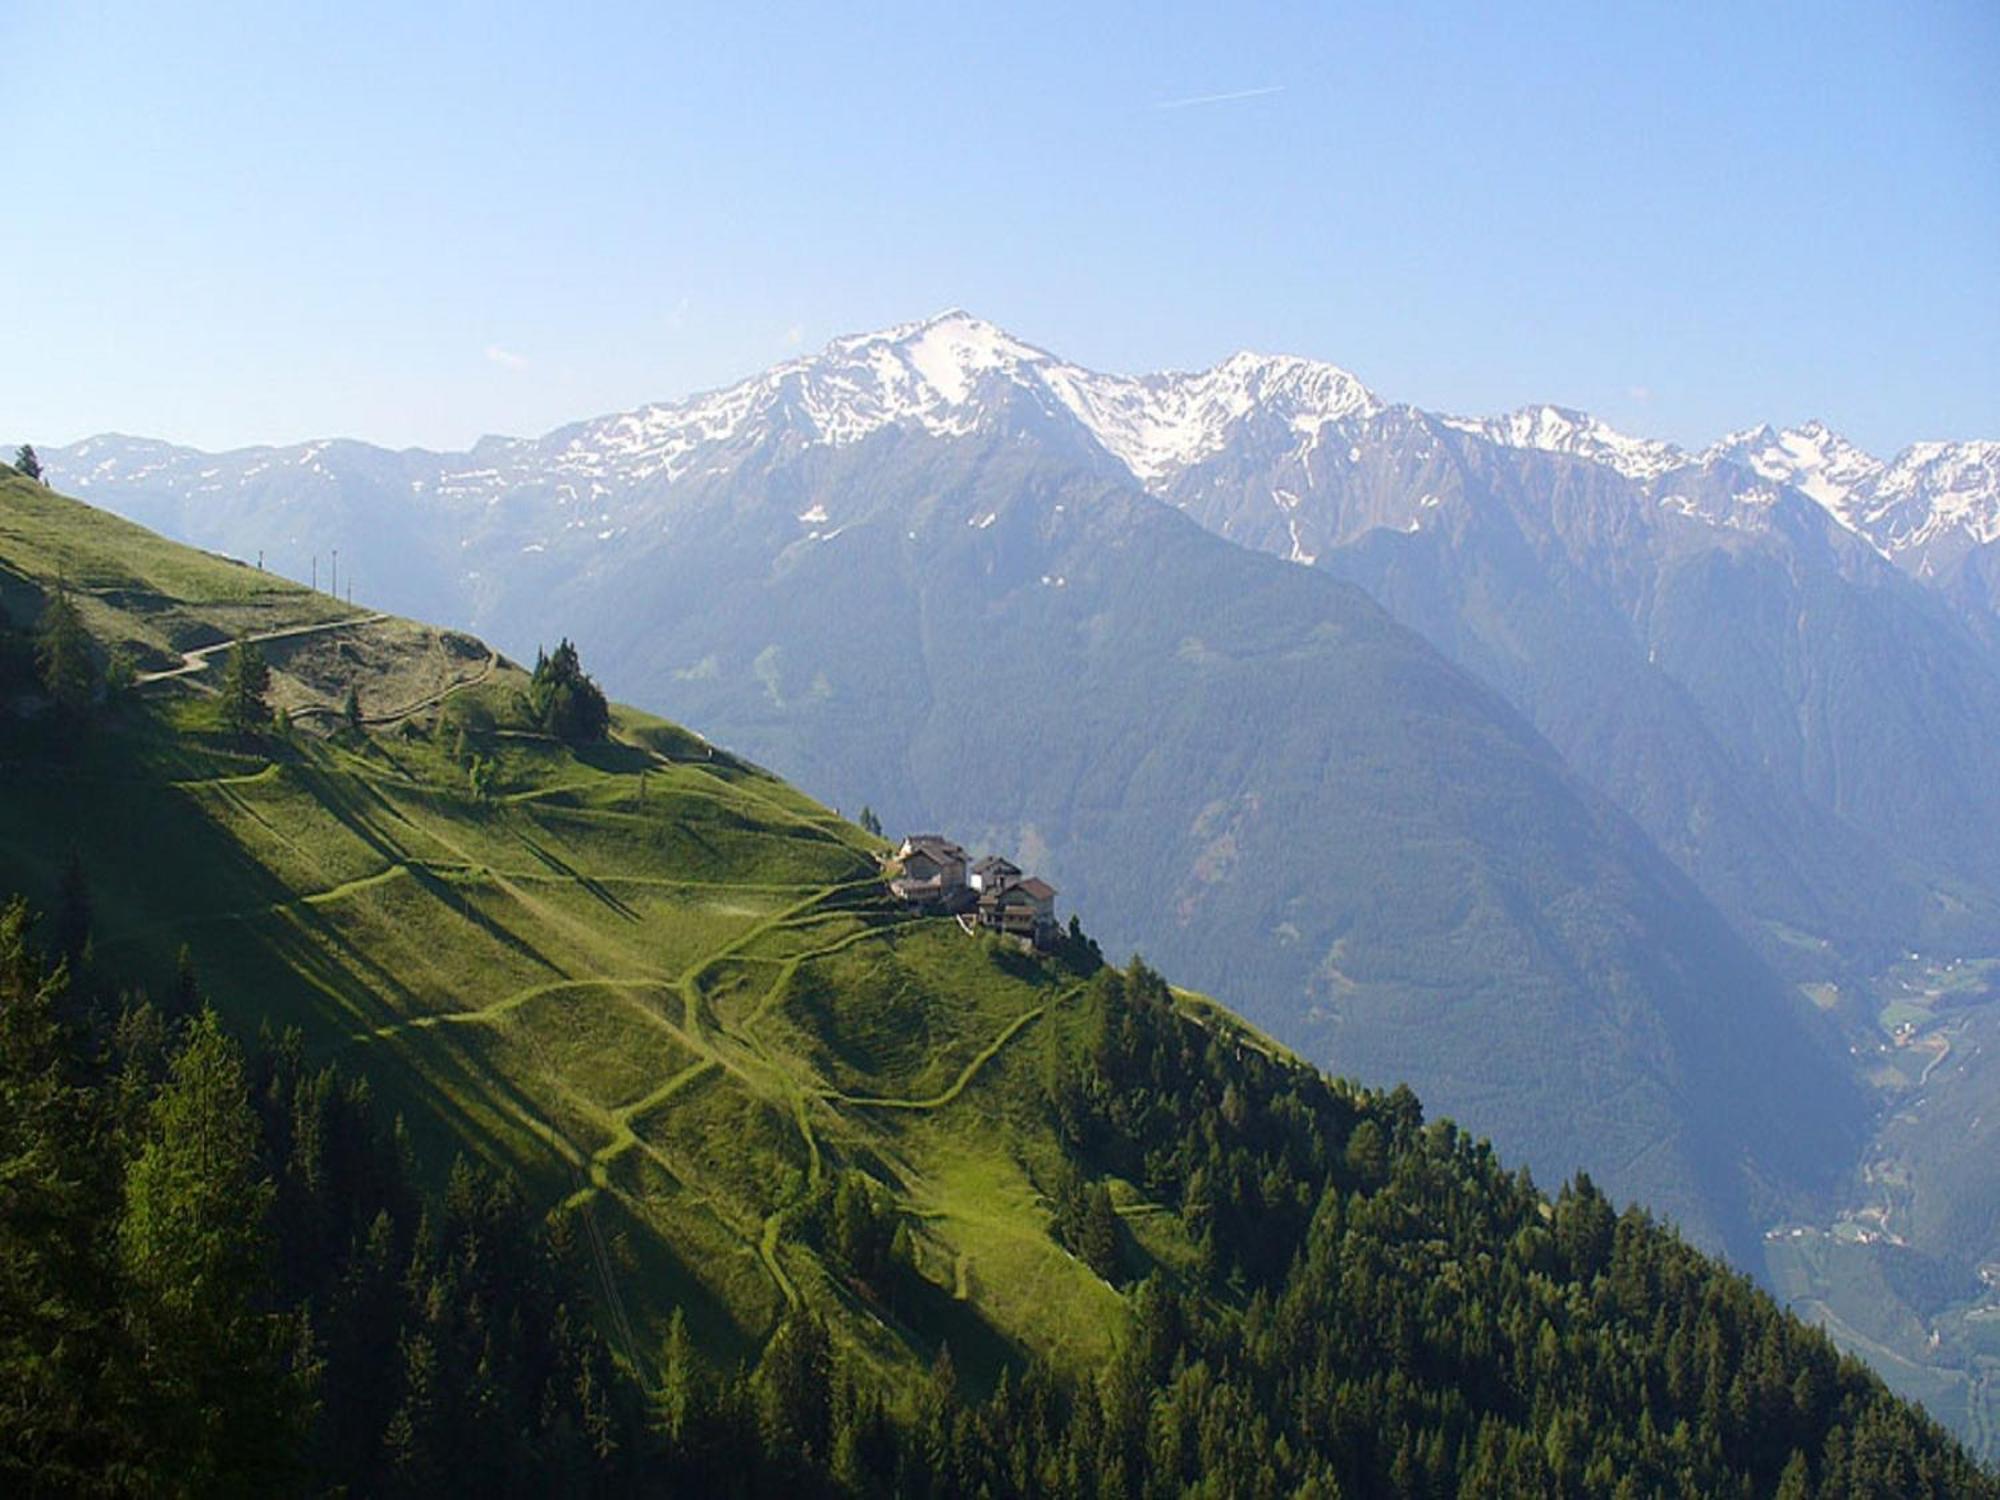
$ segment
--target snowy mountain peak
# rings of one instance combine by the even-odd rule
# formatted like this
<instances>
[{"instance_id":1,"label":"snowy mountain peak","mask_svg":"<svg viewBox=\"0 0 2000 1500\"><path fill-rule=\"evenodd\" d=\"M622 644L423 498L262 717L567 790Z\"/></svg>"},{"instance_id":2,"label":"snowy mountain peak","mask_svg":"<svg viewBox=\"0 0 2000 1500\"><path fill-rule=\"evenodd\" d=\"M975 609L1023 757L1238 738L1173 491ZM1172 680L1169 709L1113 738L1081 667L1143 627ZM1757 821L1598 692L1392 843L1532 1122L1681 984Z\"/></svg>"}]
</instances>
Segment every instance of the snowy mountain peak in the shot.
<instances>
[{"instance_id":1,"label":"snowy mountain peak","mask_svg":"<svg viewBox=\"0 0 2000 1500\"><path fill-rule=\"evenodd\" d=\"M1777 487L1794 488L1909 572L1940 575L1970 549L2000 543L2000 442L1917 443L1885 464L1816 419L1779 430L1766 424L1733 433L1699 453L1624 433L1584 411L1544 402L1489 418L1438 417L1385 403L1342 367L1309 358L1239 351L1206 369L1130 376L1100 373L1063 360L955 306L920 320L847 336L726 388L575 424L538 439L486 438L469 453L369 456L370 472L432 502L483 506L528 490L548 494L569 526L603 537L617 535L616 498L732 473L755 455L788 448L850 445L888 428L956 438L1012 420L1021 394L1042 414L1068 413L1138 484L1176 504L1259 471L1257 501L1283 510L1298 557L1299 498L1336 458L1352 466L1386 440L1375 419L1395 413L1502 448L1562 454L1609 468L1647 487L1682 468L1722 464L1741 471L1727 480L1744 506L1766 507ZM51 455L61 479L92 492L139 485L188 497L221 495L233 486L314 485L356 455L320 444L218 456L107 434ZM1402 526L1420 525L1431 495L1412 494L1396 513ZM1228 472L1196 472L1219 458Z\"/></svg>"},{"instance_id":2,"label":"snowy mountain peak","mask_svg":"<svg viewBox=\"0 0 2000 1500\"><path fill-rule=\"evenodd\" d=\"M1524 407L1504 416L1482 419L1443 417L1446 425L1502 446L1563 454L1608 466L1635 479L1649 480L1689 462L1684 452L1672 444L1658 440L1638 438L1622 433L1587 412L1544 403Z\"/></svg>"},{"instance_id":3,"label":"snowy mountain peak","mask_svg":"<svg viewBox=\"0 0 2000 1500\"><path fill-rule=\"evenodd\" d=\"M857 335L834 341L820 360L833 364L844 358L866 359L888 387L906 384L892 372L891 363L900 364L924 389L949 406L966 403L982 377L996 373L1021 381L1029 368L1052 362L1049 355L1013 337L1004 330L961 309L950 309L929 319L872 334Z\"/></svg>"},{"instance_id":4,"label":"snowy mountain peak","mask_svg":"<svg viewBox=\"0 0 2000 1500\"><path fill-rule=\"evenodd\" d=\"M1703 453L1703 461L1728 460L1745 465L1762 478L1791 486L1809 496L1851 529L1865 531L1854 512L1853 497L1879 479L1886 467L1816 418L1796 427L1775 430L1767 424L1723 439Z\"/></svg>"},{"instance_id":5,"label":"snowy mountain peak","mask_svg":"<svg viewBox=\"0 0 2000 1500\"><path fill-rule=\"evenodd\" d=\"M1042 375L1052 392L1145 487L1157 488L1221 450L1241 425L1259 416L1280 422L1311 444L1327 424L1375 414L1384 404L1351 374L1331 364L1292 356L1272 356L1243 351L1200 373L1173 372L1137 377L1095 374L1072 366L1052 365Z\"/></svg>"},{"instance_id":6,"label":"snowy mountain peak","mask_svg":"<svg viewBox=\"0 0 2000 1500\"><path fill-rule=\"evenodd\" d=\"M729 437L747 422L787 408L809 440L843 446L890 425L910 425L939 436L963 436L983 420L994 380L1029 390L1066 409L1143 484L1156 486L1223 447L1234 427L1258 414L1282 423L1311 441L1327 423L1376 412L1383 404L1351 374L1333 365L1304 358L1238 352L1206 371L1134 377L1102 374L1069 364L962 309L952 308L926 319L833 340L820 354L789 362L737 387L684 403L609 419L629 458L653 453L674 478L695 445Z\"/></svg>"},{"instance_id":7,"label":"snowy mountain peak","mask_svg":"<svg viewBox=\"0 0 2000 1500\"><path fill-rule=\"evenodd\" d=\"M2000 441L1919 442L1904 450L1881 475L1870 498L1869 520L1888 527L1891 549L1924 548L1935 543L1944 560L1965 548L2000 543Z\"/></svg>"},{"instance_id":8,"label":"snowy mountain peak","mask_svg":"<svg viewBox=\"0 0 2000 1500\"><path fill-rule=\"evenodd\" d=\"M1725 438L1704 453L1704 461L1727 460L1744 465L1763 478L1791 486L1817 502L1844 525L1871 542L1884 556L1922 558L1922 565L1939 566L1968 547L2000 541L2000 442L1916 442L1888 463L1869 454L1818 419L1780 430L1765 426Z\"/></svg>"}]
</instances>

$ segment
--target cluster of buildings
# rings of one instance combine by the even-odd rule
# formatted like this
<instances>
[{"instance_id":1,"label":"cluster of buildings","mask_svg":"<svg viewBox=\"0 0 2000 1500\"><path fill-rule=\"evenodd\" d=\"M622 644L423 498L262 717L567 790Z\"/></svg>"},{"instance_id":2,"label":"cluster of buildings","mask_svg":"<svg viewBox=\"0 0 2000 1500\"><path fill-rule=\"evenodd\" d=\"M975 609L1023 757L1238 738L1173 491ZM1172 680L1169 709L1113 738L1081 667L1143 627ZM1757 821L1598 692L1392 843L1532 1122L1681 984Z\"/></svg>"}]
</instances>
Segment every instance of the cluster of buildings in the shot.
<instances>
[{"instance_id":1,"label":"cluster of buildings","mask_svg":"<svg viewBox=\"0 0 2000 1500\"><path fill-rule=\"evenodd\" d=\"M1058 934L1054 914L1055 888L998 855L989 855L969 864L965 849L940 835L919 834L906 837L897 850L902 872L889 883L895 897L921 909L971 918L975 925L1017 937L1044 947Z\"/></svg>"}]
</instances>

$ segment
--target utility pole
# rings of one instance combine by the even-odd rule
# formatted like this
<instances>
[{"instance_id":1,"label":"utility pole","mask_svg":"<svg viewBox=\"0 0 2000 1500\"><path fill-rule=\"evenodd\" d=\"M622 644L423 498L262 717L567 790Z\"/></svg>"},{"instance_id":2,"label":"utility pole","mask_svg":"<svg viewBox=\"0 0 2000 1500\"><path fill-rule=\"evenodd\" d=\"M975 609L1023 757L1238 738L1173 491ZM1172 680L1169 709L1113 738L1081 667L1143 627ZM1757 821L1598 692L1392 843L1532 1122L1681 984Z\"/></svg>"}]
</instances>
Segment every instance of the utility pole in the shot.
<instances>
[{"instance_id":1,"label":"utility pole","mask_svg":"<svg viewBox=\"0 0 2000 1500\"><path fill-rule=\"evenodd\" d=\"M311 588L317 592L317 555L315 552L312 557L311 574Z\"/></svg>"},{"instance_id":2,"label":"utility pole","mask_svg":"<svg viewBox=\"0 0 2000 1500\"><path fill-rule=\"evenodd\" d=\"M260 572L264 571L264 554L262 549L259 549L257 559L257 568Z\"/></svg>"},{"instance_id":3,"label":"utility pole","mask_svg":"<svg viewBox=\"0 0 2000 1500\"><path fill-rule=\"evenodd\" d=\"M338 577L338 547L332 549L331 578L330 592L337 600L340 596Z\"/></svg>"}]
</instances>

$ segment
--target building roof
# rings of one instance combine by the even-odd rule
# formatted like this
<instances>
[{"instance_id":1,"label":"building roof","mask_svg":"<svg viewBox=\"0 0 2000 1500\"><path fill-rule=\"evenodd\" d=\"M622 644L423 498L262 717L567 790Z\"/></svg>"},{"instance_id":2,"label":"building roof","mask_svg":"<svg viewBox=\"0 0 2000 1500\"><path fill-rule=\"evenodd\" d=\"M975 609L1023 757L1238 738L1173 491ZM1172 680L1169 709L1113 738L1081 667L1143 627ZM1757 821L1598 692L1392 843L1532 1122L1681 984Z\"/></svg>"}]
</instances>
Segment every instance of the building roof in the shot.
<instances>
[{"instance_id":1,"label":"building roof","mask_svg":"<svg viewBox=\"0 0 2000 1500\"><path fill-rule=\"evenodd\" d=\"M1041 904L1052 901L1056 893L1056 889L1038 877L1029 877L1025 879L1008 879L1000 883L987 886L980 899L981 908L1024 903Z\"/></svg>"},{"instance_id":2,"label":"building roof","mask_svg":"<svg viewBox=\"0 0 2000 1500\"><path fill-rule=\"evenodd\" d=\"M1002 856L996 855L986 855L971 866L973 873L982 875L991 874L1008 874L1017 875L1021 873L1020 868Z\"/></svg>"},{"instance_id":3,"label":"building roof","mask_svg":"<svg viewBox=\"0 0 2000 1500\"><path fill-rule=\"evenodd\" d=\"M923 853L940 860L953 860L962 862L966 856L965 849L938 834L914 834L906 837L900 852L906 857L913 853Z\"/></svg>"}]
</instances>

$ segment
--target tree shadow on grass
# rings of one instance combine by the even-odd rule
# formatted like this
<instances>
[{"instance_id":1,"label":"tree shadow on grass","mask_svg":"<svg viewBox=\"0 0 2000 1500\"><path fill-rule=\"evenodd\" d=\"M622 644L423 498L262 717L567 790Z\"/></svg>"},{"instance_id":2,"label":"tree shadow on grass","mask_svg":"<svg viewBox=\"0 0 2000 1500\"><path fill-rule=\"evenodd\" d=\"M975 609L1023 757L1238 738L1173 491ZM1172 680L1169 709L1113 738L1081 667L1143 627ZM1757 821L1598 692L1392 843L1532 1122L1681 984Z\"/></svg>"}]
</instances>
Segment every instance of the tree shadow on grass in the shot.
<instances>
[{"instance_id":1,"label":"tree shadow on grass","mask_svg":"<svg viewBox=\"0 0 2000 1500\"><path fill-rule=\"evenodd\" d=\"M595 878L575 868L548 848L516 829L516 836L535 858L547 868L571 880L602 904L627 921L638 922L641 918L639 912Z\"/></svg>"}]
</instances>

